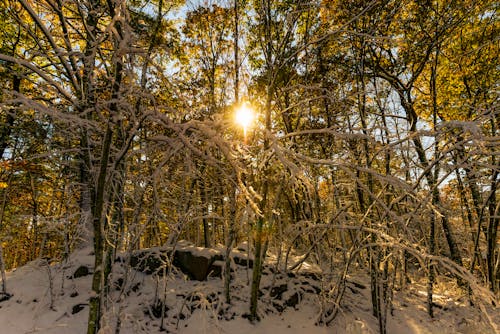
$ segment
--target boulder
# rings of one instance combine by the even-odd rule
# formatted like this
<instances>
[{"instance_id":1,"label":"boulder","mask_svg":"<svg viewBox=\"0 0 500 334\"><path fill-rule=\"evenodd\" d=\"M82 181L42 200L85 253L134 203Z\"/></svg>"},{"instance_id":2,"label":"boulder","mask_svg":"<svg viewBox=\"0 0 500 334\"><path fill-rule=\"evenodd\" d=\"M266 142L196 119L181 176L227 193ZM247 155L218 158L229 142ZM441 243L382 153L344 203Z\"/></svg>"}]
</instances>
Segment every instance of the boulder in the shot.
<instances>
[{"instance_id":1,"label":"boulder","mask_svg":"<svg viewBox=\"0 0 500 334\"><path fill-rule=\"evenodd\" d=\"M240 254L233 254L233 259L235 263L236 264L242 266L248 266L249 268L253 268L253 259L249 259L246 255Z\"/></svg>"},{"instance_id":2,"label":"boulder","mask_svg":"<svg viewBox=\"0 0 500 334\"><path fill-rule=\"evenodd\" d=\"M180 250L175 250L173 264L178 268L191 279L201 281L205 281L210 271L209 270L214 261L213 257L209 257L204 255L195 255L191 250L185 249Z\"/></svg>"},{"instance_id":3,"label":"boulder","mask_svg":"<svg viewBox=\"0 0 500 334\"><path fill-rule=\"evenodd\" d=\"M224 270L225 263L223 261L217 260L210 265L209 269L208 276L222 278L222 274Z\"/></svg>"},{"instance_id":4,"label":"boulder","mask_svg":"<svg viewBox=\"0 0 500 334\"><path fill-rule=\"evenodd\" d=\"M2 293L4 292L0 293L0 302L6 301L10 299L13 295L8 293Z\"/></svg>"},{"instance_id":5,"label":"boulder","mask_svg":"<svg viewBox=\"0 0 500 334\"><path fill-rule=\"evenodd\" d=\"M77 304L72 307L72 311L71 314L73 314L73 315L80 312L80 311L84 309L84 307L88 305L89 304L79 303L81 304Z\"/></svg>"},{"instance_id":6,"label":"boulder","mask_svg":"<svg viewBox=\"0 0 500 334\"><path fill-rule=\"evenodd\" d=\"M158 273L156 274L162 275L164 269L168 262L169 253L167 250L153 249L146 249L142 250L133 252L130 259L130 263L131 267L139 271L149 274Z\"/></svg>"},{"instance_id":7,"label":"boulder","mask_svg":"<svg viewBox=\"0 0 500 334\"><path fill-rule=\"evenodd\" d=\"M207 248L196 247L190 244L183 242L179 242L173 254L173 265L193 280L204 281L208 276L215 277L222 277L224 265L224 255L218 250ZM172 253L172 249L165 249L155 248L153 249L145 249L133 252L131 256L130 263L133 268L146 274L156 273L161 276L165 267ZM237 265L253 267L253 259L249 259L246 254L242 254L237 251L233 251L231 256Z\"/></svg>"},{"instance_id":8,"label":"boulder","mask_svg":"<svg viewBox=\"0 0 500 334\"><path fill-rule=\"evenodd\" d=\"M68 278L74 278L74 279L86 276L91 274L91 272L89 268L87 266L81 265L81 266L77 268L73 274Z\"/></svg>"},{"instance_id":9,"label":"boulder","mask_svg":"<svg viewBox=\"0 0 500 334\"><path fill-rule=\"evenodd\" d=\"M293 294L286 299L285 304L289 307L295 307L299 302L301 298L301 295L298 293L300 292L294 292Z\"/></svg>"},{"instance_id":10,"label":"boulder","mask_svg":"<svg viewBox=\"0 0 500 334\"><path fill-rule=\"evenodd\" d=\"M288 290L288 285L285 283L278 286L273 287L270 292L270 297L277 299L282 299L282 294Z\"/></svg>"}]
</instances>

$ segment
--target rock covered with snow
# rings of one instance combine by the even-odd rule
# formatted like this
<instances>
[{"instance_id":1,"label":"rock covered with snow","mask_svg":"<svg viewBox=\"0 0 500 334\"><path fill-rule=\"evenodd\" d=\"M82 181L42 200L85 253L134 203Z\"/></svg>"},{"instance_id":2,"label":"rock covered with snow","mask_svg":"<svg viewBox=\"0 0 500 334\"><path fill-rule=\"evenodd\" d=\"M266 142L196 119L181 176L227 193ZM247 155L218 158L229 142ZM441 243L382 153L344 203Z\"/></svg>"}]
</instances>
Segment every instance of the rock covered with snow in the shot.
<instances>
[{"instance_id":1,"label":"rock covered with snow","mask_svg":"<svg viewBox=\"0 0 500 334\"><path fill-rule=\"evenodd\" d=\"M180 241L175 247L153 248L136 251L132 253L130 260L131 267L143 273L162 275L165 270L169 269L171 263L191 280L203 281L210 277L221 277L224 266L224 256L222 251L217 249L198 247L186 242ZM230 255L235 264L243 266L253 267L253 259L248 257L246 254L238 250L233 250Z\"/></svg>"}]
</instances>

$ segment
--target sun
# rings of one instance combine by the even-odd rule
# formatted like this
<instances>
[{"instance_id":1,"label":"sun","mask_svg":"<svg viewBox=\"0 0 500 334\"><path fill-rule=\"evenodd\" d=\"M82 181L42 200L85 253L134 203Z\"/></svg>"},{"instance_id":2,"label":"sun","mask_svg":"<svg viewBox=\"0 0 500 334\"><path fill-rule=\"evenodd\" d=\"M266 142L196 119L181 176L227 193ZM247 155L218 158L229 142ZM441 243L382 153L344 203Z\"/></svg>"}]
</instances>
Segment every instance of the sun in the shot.
<instances>
[{"instance_id":1,"label":"sun","mask_svg":"<svg viewBox=\"0 0 500 334\"><path fill-rule=\"evenodd\" d=\"M251 107L248 103L244 103L236 110L235 117L235 122L240 125L245 129L249 127L252 123L255 117L255 113Z\"/></svg>"},{"instance_id":2,"label":"sun","mask_svg":"<svg viewBox=\"0 0 500 334\"><path fill-rule=\"evenodd\" d=\"M255 118L255 113L249 103L243 103L240 107L236 109L235 114L235 122L239 125L243 127L244 135L246 141L246 136L247 130L252 124Z\"/></svg>"}]
</instances>

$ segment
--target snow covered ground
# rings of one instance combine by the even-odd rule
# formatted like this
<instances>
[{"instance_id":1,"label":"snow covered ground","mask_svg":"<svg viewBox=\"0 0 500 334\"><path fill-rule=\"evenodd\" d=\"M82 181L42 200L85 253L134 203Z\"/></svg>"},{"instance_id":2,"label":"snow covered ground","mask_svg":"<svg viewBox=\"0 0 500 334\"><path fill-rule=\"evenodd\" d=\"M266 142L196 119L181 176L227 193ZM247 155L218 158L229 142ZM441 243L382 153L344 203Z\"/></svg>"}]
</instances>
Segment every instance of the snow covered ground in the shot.
<instances>
[{"instance_id":1,"label":"snow covered ground","mask_svg":"<svg viewBox=\"0 0 500 334\"><path fill-rule=\"evenodd\" d=\"M260 322L252 324L244 317L248 310L250 290L248 282L252 272L243 266L237 266L232 285L232 304L228 305L224 303L222 279L212 278L202 282L187 280L180 272L165 280L161 277L132 270L125 272L119 264L112 276L113 285L108 303L110 310L103 320L101 334L115 333L116 324L120 322L120 333L160 333L162 321L165 332L186 334L213 333L269 333L273 334L292 333L322 334L331 333L378 333L377 321L371 314L369 283L366 274L348 278L354 284L348 284L339 314L329 327L315 325L321 310L321 303L317 291L321 284L314 276L274 274L270 268L265 268L261 286L263 294L259 306ZM7 289L13 295L10 299L0 302L0 334L36 333L59 334L86 332L91 280L91 274L76 278L71 277L80 266L92 267L93 258L89 249L82 249L72 255L68 263L47 265L46 260L36 260L7 274ZM437 291L436 302L443 308L436 308L434 320L428 317L425 308L425 285L414 283L406 289L395 293L393 316L389 316L387 327L389 333L412 333L416 334L435 333L494 333L499 330L500 310L489 308L486 313L467 305L466 298L457 294L445 293L446 286L442 284L443 291ZM161 302L164 291L166 295L163 320ZM488 325L487 313L497 329Z\"/></svg>"}]
</instances>

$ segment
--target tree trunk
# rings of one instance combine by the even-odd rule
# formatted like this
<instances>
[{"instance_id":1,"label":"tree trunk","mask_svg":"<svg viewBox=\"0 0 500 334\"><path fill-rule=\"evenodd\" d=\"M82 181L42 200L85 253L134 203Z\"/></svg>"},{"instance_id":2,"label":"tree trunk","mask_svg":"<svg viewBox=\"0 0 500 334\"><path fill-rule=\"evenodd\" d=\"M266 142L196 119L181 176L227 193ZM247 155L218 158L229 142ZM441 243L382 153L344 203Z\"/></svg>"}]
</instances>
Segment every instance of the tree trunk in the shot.
<instances>
[{"instance_id":1,"label":"tree trunk","mask_svg":"<svg viewBox=\"0 0 500 334\"><path fill-rule=\"evenodd\" d=\"M230 255L236 235L235 226L237 199L236 189L235 189L231 199L228 231L228 239L226 243L224 274L224 292L227 304L231 304L231 295L230 290L231 282L231 260ZM234 93L235 105L239 105L239 11L238 0L234 0L234 62L235 66L234 73Z\"/></svg>"},{"instance_id":2,"label":"tree trunk","mask_svg":"<svg viewBox=\"0 0 500 334\"><path fill-rule=\"evenodd\" d=\"M230 290L231 282L231 261L230 254L234 244L235 236L234 223L232 218L235 218L235 215L231 214L230 217L228 233L228 239L226 245L225 257L224 276L224 293L227 304L231 304L231 288Z\"/></svg>"},{"instance_id":3,"label":"tree trunk","mask_svg":"<svg viewBox=\"0 0 500 334\"><path fill-rule=\"evenodd\" d=\"M203 212L203 220L202 218L203 226L204 247L209 248L211 247L210 229L208 219L209 211L208 207L209 203L208 199L207 188L206 184L207 180L201 181L201 179L199 183L202 200L204 205L203 208L205 212Z\"/></svg>"},{"instance_id":4,"label":"tree trunk","mask_svg":"<svg viewBox=\"0 0 500 334\"><path fill-rule=\"evenodd\" d=\"M490 285L490 290L497 294L500 290L500 272L496 263L496 259L498 228L500 219L498 216L498 210L496 197L497 187L497 180L499 173L498 169L492 172L491 192L492 194L489 198L488 208L490 217L489 219L487 233L487 260L488 278ZM494 155L492 158L494 166L495 160Z\"/></svg>"},{"instance_id":5,"label":"tree trunk","mask_svg":"<svg viewBox=\"0 0 500 334\"><path fill-rule=\"evenodd\" d=\"M103 157L108 155L105 145L112 140L110 130L108 123L105 138L110 138L104 142L101 159L101 170L98 176L98 182L95 186L90 173L92 164L92 158L86 129L82 129L82 135L80 143L83 157L80 168L80 175L83 179L81 198L82 211L81 213L84 225L92 222L94 257L94 272L92 282L92 294L89 301L89 316L88 321L87 334L96 334L99 329L100 311L100 294L101 286L100 282L102 270L103 250L103 237L101 227L101 220L103 201L105 174L106 168ZM94 75L96 51L97 28L98 22L97 10L101 4L99 0L91 0L89 3L89 13L85 23L87 27L86 44L84 54L82 79L83 91L82 111L92 110L96 103L95 98Z\"/></svg>"},{"instance_id":6,"label":"tree trunk","mask_svg":"<svg viewBox=\"0 0 500 334\"><path fill-rule=\"evenodd\" d=\"M413 107L413 103L411 99L411 94L408 90L407 92L399 90L397 91L401 99L403 107L407 114L407 118L410 124L410 131L413 135L413 142L419 161L422 166L424 176L431 191L438 190L436 181L434 178L432 171L419 135L417 133L417 128L416 126L418 117ZM450 252L450 258L456 263L461 266L463 265L460 251L453 235L447 218L445 212L440 212L442 226ZM436 210L440 210L442 206L441 200L438 192L437 196L433 196L433 202Z\"/></svg>"},{"instance_id":7,"label":"tree trunk","mask_svg":"<svg viewBox=\"0 0 500 334\"><path fill-rule=\"evenodd\" d=\"M89 301L89 317L87 334L96 334L100 327L101 305L102 282L105 272L103 267L105 254L104 255L105 222L104 224L105 216L102 211L105 205L104 200L105 187L108 168L109 155L111 146L112 132L110 124L108 123L104 139L100 162L100 166L95 193L93 193L92 207L92 211L94 238L94 251L95 255L94 268L94 272L92 282L92 295Z\"/></svg>"},{"instance_id":8,"label":"tree trunk","mask_svg":"<svg viewBox=\"0 0 500 334\"><path fill-rule=\"evenodd\" d=\"M11 135L15 119L14 115L10 112L6 112L6 116L5 123L0 125L0 160L2 158L8 145L10 135ZM20 75L14 74L12 81L12 86L13 84L12 90L18 93L20 92L21 80Z\"/></svg>"},{"instance_id":9,"label":"tree trunk","mask_svg":"<svg viewBox=\"0 0 500 334\"><path fill-rule=\"evenodd\" d=\"M2 282L2 288L1 292L3 295L7 294L7 283L6 274L5 265L3 257L3 247L1 241L0 244L0 270Z\"/></svg>"},{"instance_id":10,"label":"tree trunk","mask_svg":"<svg viewBox=\"0 0 500 334\"><path fill-rule=\"evenodd\" d=\"M255 240L254 266L253 267L251 291L250 312L250 321L254 321L258 320L257 313L258 296L262 272L263 250L262 244L264 240L263 231L263 227L267 214L267 202L269 182L264 171L264 177L261 194L262 198L259 204L260 212L262 216L258 218L256 223ZM270 144L267 132L271 131L271 107L273 92L274 78L273 78L270 64L268 64L268 73L267 92L265 110L265 130L263 148L265 152L269 150ZM266 22L266 29L270 29L270 3L267 1L265 24ZM271 52L270 45L266 52ZM268 163L266 161L265 171ZM269 39L267 43L271 43Z\"/></svg>"},{"instance_id":11,"label":"tree trunk","mask_svg":"<svg viewBox=\"0 0 500 334\"><path fill-rule=\"evenodd\" d=\"M252 276L251 289L250 312L250 319L252 322L260 320L257 315L257 309L261 276L262 274L262 263L263 259L262 257L263 235L263 227L264 219L263 217L259 217L256 224L255 250L254 255L254 262Z\"/></svg>"},{"instance_id":12,"label":"tree trunk","mask_svg":"<svg viewBox=\"0 0 500 334\"><path fill-rule=\"evenodd\" d=\"M427 297L427 307L428 315L432 318L434 317L433 308L433 292L435 277L434 265L432 260L428 260L428 274ZM429 254L432 256L435 252L435 220L436 215L434 211L432 211L430 224L429 231Z\"/></svg>"}]
</instances>

